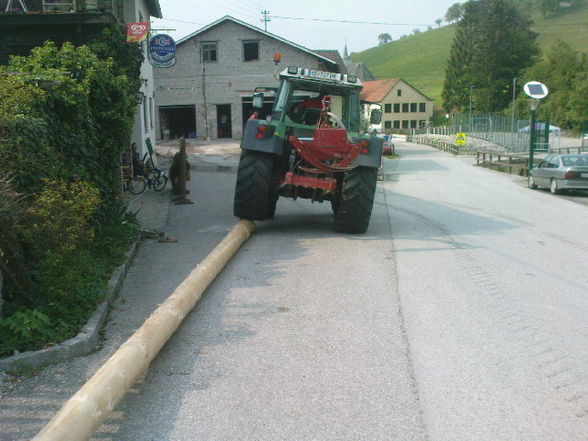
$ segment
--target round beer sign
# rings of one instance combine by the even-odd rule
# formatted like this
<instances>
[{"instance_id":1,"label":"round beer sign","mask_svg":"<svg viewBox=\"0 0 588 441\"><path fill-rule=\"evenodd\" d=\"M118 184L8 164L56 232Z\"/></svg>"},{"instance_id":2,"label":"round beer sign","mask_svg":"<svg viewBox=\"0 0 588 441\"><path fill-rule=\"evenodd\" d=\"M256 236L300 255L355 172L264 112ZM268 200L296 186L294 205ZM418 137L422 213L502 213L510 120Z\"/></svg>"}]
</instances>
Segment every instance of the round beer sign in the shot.
<instances>
[{"instance_id":1,"label":"round beer sign","mask_svg":"<svg viewBox=\"0 0 588 441\"><path fill-rule=\"evenodd\" d=\"M155 67L170 67L175 64L176 44L171 36L164 34L158 34L149 39L149 57L151 64Z\"/></svg>"}]
</instances>

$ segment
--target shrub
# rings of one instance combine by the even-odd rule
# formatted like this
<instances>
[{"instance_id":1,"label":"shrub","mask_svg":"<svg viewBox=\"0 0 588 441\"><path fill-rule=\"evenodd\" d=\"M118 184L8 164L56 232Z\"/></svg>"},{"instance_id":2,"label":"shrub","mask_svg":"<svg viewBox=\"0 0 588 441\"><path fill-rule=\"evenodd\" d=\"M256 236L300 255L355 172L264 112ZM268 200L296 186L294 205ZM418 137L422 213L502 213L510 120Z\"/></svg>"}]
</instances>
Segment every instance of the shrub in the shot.
<instances>
[{"instance_id":1,"label":"shrub","mask_svg":"<svg viewBox=\"0 0 588 441\"><path fill-rule=\"evenodd\" d=\"M74 335L85 321L104 292L109 274L120 261L137 228L123 213L120 177L120 154L129 143L136 108L135 95L140 85L139 73L142 55L138 45L128 45L122 32L116 26L105 30L103 36L87 46L76 47L68 42L59 48L51 42L33 50L28 57L12 57L8 67L0 67L0 169L4 174L0 176L0 270L4 276L3 319L0 323L0 356L18 350L38 348Z\"/></svg>"}]
</instances>

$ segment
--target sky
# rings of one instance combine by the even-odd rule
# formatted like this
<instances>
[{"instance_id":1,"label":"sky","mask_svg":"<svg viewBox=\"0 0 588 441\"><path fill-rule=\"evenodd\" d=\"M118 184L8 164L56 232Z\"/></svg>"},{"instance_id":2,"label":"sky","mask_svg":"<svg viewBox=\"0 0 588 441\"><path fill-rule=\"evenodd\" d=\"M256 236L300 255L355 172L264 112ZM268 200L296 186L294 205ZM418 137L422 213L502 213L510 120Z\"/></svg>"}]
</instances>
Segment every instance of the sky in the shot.
<instances>
[{"instance_id":1,"label":"sky","mask_svg":"<svg viewBox=\"0 0 588 441\"><path fill-rule=\"evenodd\" d=\"M161 33L167 33L177 40L226 15L230 15L257 27L264 28L261 11L269 11L270 21L266 30L310 49L338 49L342 55L347 43L349 53L361 51L377 45L379 34L389 33L394 40L403 35L408 35L416 28L424 31L429 26L436 27L435 19L444 17L447 10L457 0L415 0L409 1L387 0L237 0L159 0L164 18L152 20L152 28ZM316 21L310 19L374 22L387 24L363 24ZM278 17L295 17L303 20L286 19Z\"/></svg>"}]
</instances>

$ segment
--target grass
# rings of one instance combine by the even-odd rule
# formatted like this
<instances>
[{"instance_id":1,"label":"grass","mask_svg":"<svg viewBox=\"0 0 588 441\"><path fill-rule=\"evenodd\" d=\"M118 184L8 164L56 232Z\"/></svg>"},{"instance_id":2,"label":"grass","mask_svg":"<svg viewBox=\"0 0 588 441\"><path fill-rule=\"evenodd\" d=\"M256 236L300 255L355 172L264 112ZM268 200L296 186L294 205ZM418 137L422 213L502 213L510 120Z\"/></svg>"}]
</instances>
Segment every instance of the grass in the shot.
<instances>
[{"instance_id":1,"label":"grass","mask_svg":"<svg viewBox=\"0 0 588 441\"><path fill-rule=\"evenodd\" d=\"M450 25L406 37L390 43L372 48L352 55L353 62L363 61L378 79L391 78L401 78L434 100L434 105L437 109L442 105L441 94L444 81L446 64L448 60L456 26ZM535 23L533 29L540 34L538 40L543 52L547 51L558 38L571 45L577 51L588 53L588 0L584 0L579 6L572 8L565 8L556 13L544 19L539 11L533 11L532 17Z\"/></svg>"}]
</instances>

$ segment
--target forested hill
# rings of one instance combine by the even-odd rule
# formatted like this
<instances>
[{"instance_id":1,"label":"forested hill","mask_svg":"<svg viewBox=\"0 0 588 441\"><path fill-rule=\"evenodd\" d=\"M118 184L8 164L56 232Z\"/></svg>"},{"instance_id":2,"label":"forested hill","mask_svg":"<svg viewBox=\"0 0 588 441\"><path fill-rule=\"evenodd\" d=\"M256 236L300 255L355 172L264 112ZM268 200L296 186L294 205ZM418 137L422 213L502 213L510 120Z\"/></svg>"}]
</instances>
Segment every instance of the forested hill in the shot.
<instances>
[{"instance_id":1,"label":"forested hill","mask_svg":"<svg viewBox=\"0 0 588 441\"><path fill-rule=\"evenodd\" d=\"M410 35L395 41L360 52L351 54L353 61L363 61L378 79L389 78L403 78L435 101L435 107L441 107L441 93L443 86L446 66L456 26L452 24ZM517 0L521 9L530 13L535 24L533 30L539 33L539 42L544 52L558 39L565 41L578 51L588 53L588 0L576 0L573 7L561 7L556 11L548 12L545 17L537 4L532 0ZM374 42L377 43L377 36L374 34Z\"/></svg>"}]
</instances>

